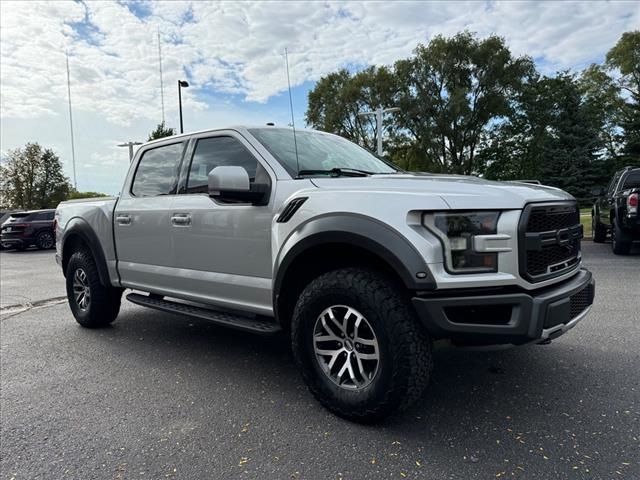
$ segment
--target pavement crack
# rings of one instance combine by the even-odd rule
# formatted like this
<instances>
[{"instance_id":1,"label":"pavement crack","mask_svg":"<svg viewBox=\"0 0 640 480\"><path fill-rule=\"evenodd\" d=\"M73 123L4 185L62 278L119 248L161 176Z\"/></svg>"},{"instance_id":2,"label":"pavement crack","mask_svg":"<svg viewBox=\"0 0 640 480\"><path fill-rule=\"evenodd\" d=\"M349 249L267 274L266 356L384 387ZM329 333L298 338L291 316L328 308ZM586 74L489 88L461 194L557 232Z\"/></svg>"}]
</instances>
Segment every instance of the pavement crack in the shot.
<instances>
[{"instance_id":1,"label":"pavement crack","mask_svg":"<svg viewBox=\"0 0 640 480\"><path fill-rule=\"evenodd\" d=\"M44 308L62 303L68 298L65 296L58 297L54 297L21 304L8 305L0 308L0 316L2 321L12 318L20 314L36 309Z\"/></svg>"}]
</instances>

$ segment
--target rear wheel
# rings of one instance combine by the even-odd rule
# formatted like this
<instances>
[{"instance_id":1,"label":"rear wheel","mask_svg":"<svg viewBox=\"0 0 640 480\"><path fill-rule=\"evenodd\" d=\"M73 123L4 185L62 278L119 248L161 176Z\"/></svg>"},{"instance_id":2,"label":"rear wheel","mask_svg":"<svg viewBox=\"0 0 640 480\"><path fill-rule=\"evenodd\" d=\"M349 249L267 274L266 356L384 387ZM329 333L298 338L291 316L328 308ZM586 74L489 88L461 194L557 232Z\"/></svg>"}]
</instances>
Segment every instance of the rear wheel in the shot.
<instances>
[{"instance_id":1,"label":"rear wheel","mask_svg":"<svg viewBox=\"0 0 640 480\"><path fill-rule=\"evenodd\" d=\"M606 227L599 222L598 221L595 215L592 214L592 229L593 241L597 243L601 243L605 242L607 233Z\"/></svg>"},{"instance_id":2,"label":"rear wheel","mask_svg":"<svg viewBox=\"0 0 640 480\"><path fill-rule=\"evenodd\" d=\"M292 323L292 341L293 351L303 377L312 394L328 409L338 415L355 421L368 422L381 419L407 407L420 397L428 381L432 365L430 340L419 324L408 300L396 286L379 273L362 269L350 268L327 273L310 282L299 298L294 311Z\"/></svg>"},{"instance_id":3,"label":"rear wheel","mask_svg":"<svg viewBox=\"0 0 640 480\"><path fill-rule=\"evenodd\" d=\"M55 239L53 233L49 231L43 231L38 234L36 238L36 246L40 249L50 249L54 247L55 243Z\"/></svg>"},{"instance_id":4,"label":"rear wheel","mask_svg":"<svg viewBox=\"0 0 640 480\"><path fill-rule=\"evenodd\" d=\"M620 255L624 255L629 254L632 244L631 240L628 237L623 230L619 227L617 219L614 219L612 223L612 250L614 254Z\"/></svg>"},{"instance_id":5,"label":"rear wheel","mask_svg":"<svg viewBox=\"0 0 640 480\"><path fill-rule=\"evenodd\" d=\"M91 328L97 328L107 326L115 320L119 312L121 301L122 289L112 287L101 284L96 265L94 260L89 252L82 250L74 253L69 260L66 272L66 286L68 301L73 314L78 323L84 327Z\"/></svg>"}]
</instances>

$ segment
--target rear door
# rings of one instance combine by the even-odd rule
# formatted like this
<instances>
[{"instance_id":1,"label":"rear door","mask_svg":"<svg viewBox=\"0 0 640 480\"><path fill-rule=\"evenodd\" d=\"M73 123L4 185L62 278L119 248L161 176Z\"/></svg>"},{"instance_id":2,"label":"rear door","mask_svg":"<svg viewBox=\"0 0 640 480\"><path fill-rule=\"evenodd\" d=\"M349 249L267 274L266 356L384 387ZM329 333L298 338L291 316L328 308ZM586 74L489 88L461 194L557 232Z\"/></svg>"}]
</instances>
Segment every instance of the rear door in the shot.
<instances>
[{"instance_id":1,"label":"rear door","mask_svg":"<svg viewBox=\"0 0 640 480\"><path fill-rule=\"evenodd\" d=\"M232 130L194 136L189 158L185 160L186 182L183 194L177 196L172 211L174 216L189 219L173 226L172 233L174 244L174 262L179 296L206 303L252 311L256 313L270 314L272 310L271 287L272 267L271 254L271 224L274 213L275 175L249 143L240 135ZM271 185L269 204L259 206L246 203L228 203L208 197L207 175L216 166L240 166L246 169L252 181Z\"/></svg>"},{"instance_id":2,"label":"rear door","mask_svg":"<svg viewBox=\"0 0 640 480\"><path fill-rule=\"evenodd\" d=\"M172 207L178 187L179 173L186 141L168 141L157 146L153 145L138 153L139 160L137 166L125 183L130 188L121 194L114 212L114 231L119 273L123 286L154 292L161 293L170 287L173 282L170 269L173 263L172 227L171 218Z\"/></svg>"}]
</instances>

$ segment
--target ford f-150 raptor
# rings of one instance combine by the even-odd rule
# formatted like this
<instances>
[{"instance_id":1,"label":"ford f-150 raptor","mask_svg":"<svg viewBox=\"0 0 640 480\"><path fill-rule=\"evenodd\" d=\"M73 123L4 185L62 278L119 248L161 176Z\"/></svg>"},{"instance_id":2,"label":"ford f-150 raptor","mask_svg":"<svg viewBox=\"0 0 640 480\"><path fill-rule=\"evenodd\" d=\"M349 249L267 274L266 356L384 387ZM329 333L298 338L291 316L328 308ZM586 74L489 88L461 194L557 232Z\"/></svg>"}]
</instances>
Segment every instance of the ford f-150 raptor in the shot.
<instances>
[{"instance_id":1,"label":"ford f-150 raptor","mask_svg":"<svg viewBox=\"0 0 640 480\"><path fill-rule=\"evenodd\" d=\"M612 251L616 254L630 254L633 240L640 240L640 169L629 166L615 173L607 189L595 189L593 193L597 198L592 209L592 222L593 242L604 243L608 232L611 232L611 239Z\"/></svg>"},{"instance_id":2,"label":"ford f-150 raptor","mask_svg":"<svg viewBox=\"0 0 640 480\"><path fill-rule=\"evenodd\" d=\"M131 289L127 300L146 307L202 318L230 327L260 333L283 332L290 337L294 357L311 392L328 409L351 420L378 420L413 403L421 395L430 375L432 341L443 340L459 345L488 346L546 343L571 329L587 314L593 302L595 284L590 272L582 267L580 243L583 234L575 198L556 188L515 182L501 183L465 176L406 173L343 138L323 132L270 127L238 127L180 135L149 142L138 149L118 197L64 202L57 209L56 257L64 272L70 309L80 325L91 328L106 326L117 318L124 289Z\"/></svg>"}]
</instances>

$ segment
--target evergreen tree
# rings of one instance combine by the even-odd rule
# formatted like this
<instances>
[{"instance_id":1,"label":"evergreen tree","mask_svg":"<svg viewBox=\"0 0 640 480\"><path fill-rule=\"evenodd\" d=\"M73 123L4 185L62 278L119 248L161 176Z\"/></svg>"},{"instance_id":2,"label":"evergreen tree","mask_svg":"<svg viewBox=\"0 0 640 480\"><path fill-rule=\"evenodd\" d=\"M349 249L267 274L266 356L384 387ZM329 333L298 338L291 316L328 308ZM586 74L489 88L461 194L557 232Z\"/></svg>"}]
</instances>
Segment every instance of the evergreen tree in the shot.
<instances>
[{"instance_id":1,"label":"evergreen tree","mask_svg":"<svg viewBox=\"0 0 640 480\"><path fill-rule=\"evenodd\" d=\"M150 141L171 136L175 135L176 133L174 128L165 126L165 122L163 121L150 133L147 141Z\"/></svg>"}]
</instances>

